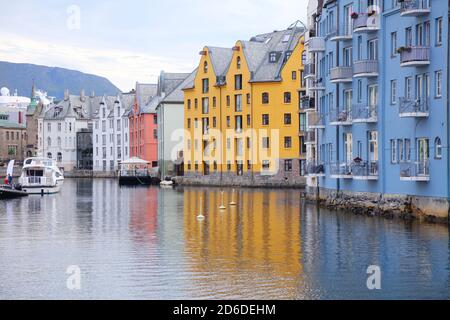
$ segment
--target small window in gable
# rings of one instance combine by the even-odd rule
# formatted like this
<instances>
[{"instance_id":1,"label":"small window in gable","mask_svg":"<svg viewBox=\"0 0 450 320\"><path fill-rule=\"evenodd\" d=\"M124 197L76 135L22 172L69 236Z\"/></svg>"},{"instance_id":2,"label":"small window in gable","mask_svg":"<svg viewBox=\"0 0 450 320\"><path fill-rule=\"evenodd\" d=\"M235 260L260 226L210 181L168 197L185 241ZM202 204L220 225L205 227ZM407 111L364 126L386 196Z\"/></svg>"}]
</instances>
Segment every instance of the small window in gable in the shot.
<instances>
[{"instance_id":1,"label":"small window in gable","mask_svg":"<svg viewBox=\"0 0 450 320\"><path fill-rule=\"evenodd\" d=\"M207 73L208 71L208 63L206 60L204 63L204 73Z\"/></svg>"},{"instance_id":2,"label":"small window in gable","mask_svg":"<svg viewBox=\"0 0 450 320\"><path fill-rule=\"evenodd\" d=\"M269 61L270 63L274 63L277 62L277 52L271 52L269 56Z\"/></svg>"},{"instance_id":3,"label":"small window in gable","mask_svg":"<svg viewBox=\"0 0 450 320\"><path fill-rule=\"evenodd\" d=\"M237 57L237 69L240 69L241 67L241 58L239 57Z\"/></svg>"},{"instance_id":4,"label":"small window in gable","mask_svg":"<svg viewBox=\"0 0 450 320\"><path fill-rule=\"evenodd\" d=\"M442 143L440 138L438 136L435 140L435 159L442 159Z\"/></svg>"},{"instance_id":5,"label":"small window in gable","mask_svg":"<svg viewBox=\"0 0 450 320\"><path fill-rule=\"evenodd\" d=\"M285 35L283 38L282 42L284 43L289 42L290 39L290 35Z\"/></svg>"}]
</instances>

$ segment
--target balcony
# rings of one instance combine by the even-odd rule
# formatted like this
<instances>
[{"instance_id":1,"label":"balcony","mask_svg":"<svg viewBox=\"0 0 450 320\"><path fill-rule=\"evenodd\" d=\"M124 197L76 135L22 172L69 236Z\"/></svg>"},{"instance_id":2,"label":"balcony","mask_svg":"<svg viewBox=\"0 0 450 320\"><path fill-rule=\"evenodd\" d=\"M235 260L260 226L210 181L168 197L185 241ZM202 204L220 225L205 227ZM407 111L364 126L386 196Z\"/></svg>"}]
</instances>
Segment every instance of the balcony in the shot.
<instances>
[{"instance_id":1,"label":"balcony","mask_svg":"<svg viewBox=\"0 0 450 320\"><path fill-rule=\"evenodd\" d=\"M352 82L353 76L353 71L352 67L337 67L330 70L330 79L332 83L347 83Z\"/></svg>"},{"instance_id":2,"label":"balcony","mask_svg":"<svg viewBox=\"0 0 450 320\"><path fill-rule=\"evenodd\" d=\"M324 83L323 84L322 79L318 79L320 80L311 80L309 84L309 90L316 91L325 91L326 89Z\"/></svg>"},{"instance_id":3,"label":"balcony","mask_svg":"<svg viewBox=\"0 0 450 320\"><path fill-rule=\"evenodd\" d=\"M356 104L354 106L353 104L352 115L352 119L353 123L377 123L378 121L378 105Z\"/></svg>"},{"instance_id":4,"label":"balcony","mask_svg":"<svg viewBox=\"0 0 450 320\"><path fill-rule=\"evenodd\" d=\"M401 16L407 17L411 16L415 16L416 17L429 14L431 10L430 1L431 0L403 0L401 3Z\"/></svg>"},{"instance_id":5,"label":"balcony","mask_svg":"<svg viewBox=\"0 0 450 320\"><path fill-rule=\"evenodd\" d=\"M430 47L407 47L405 48L399 48L400 55L401 67L415 67L426 66L430 64Z\"/></svg>"},{"instance_id":6,"label":"balcony","mask_svg":"<svg viewBox=\"0 0 450 320\"><path fill-rule=\"evenodd\" d=\"M351 111L347 110L332 110L330 113L330 125L337 126L348 126L352 125L352 115Z\"/></svg>"},{"instance_id":7,"label":"balcony","mask_svg":"<svg viewBox=\"0 0 450 320\"><path fill-rule=\"evenodd\" d=\"M355 13L353 17L352 15L353 21L353 33L371 32L378 31L380 28L379 16L375 13L374 14L360 13Z\"/></svg>"},{"instance_id":8,"label":"balcony","mask_svg":"<svg viewBox=\"0 0 450 320\"><path fill-rule=\"evenodd\" d=\"M300 101L300 110L306 110L315 109L315 98L313 97L307 96L303 96Z\"/></svg>"},{"instance_id":9,"label":"balcony","mask_svg":"<svg viewBox=\"0 0 450 320\"><path fill-rule=\"evenodd\" d=\"M403 97L399 99L399 118L424 118L429 117L429 107L428 98L421 98L413 99Z\"/></svg>"},{"instance_id":10,"label":"balcony","mask_svg":"<svg viewBox=\"0 0 450 320\"><path fill-rule=\"evenodd\" d=\"M379 73L378 60L360 60L362 61L358 61L354 62L353 69L353 76L354 78L373 77L378 77Z\"/></svg>"},{"instance_id":11,"label":"balcony","mask_svg":"<svg viewBox=\"0 0 450 320\"><path fill-rule=\"evenodd\" d=\"M351 21L346 25L342 26L337 30L334 33L330 38L331 41L349 41L353 39L353 22Z\"/></svg>"},{"instance_id":12,"label":"balcony","mask_svg":"<svg viewBox=\"0 0 450 320\"><path fill-rule=\"evenodd\" d=\"M351 179L353 178L352 171L352 167L350 164L346 163L337 163L339 164L334 164L330 165L330 177L333 179Z\"/></svg>"},{"instance_id":13,"label":"balcony","mask_svg":"<svg viewBox=\"0 0 450 320\"><path fill-rule=\"evenodd\" d=\"M325 38L321 37L312 37L307 41L306 46L307 46L309 51L312 52L321 52L325 51Z\"/></svg>"},{"instance_id":14,"label":"balcony","mask_svg":"<svg viewBox=\"0 0 450 320\"><path fill-rule=\"evenodd\" d=\"M313 131L309 131L305 133L305 144L308 145L316 144L316 133Z\"/></svg>"},{"instance_id":15,"label":"balcony","mask_svg":"<svg viewBox=\"0 0 450 320\"><path fill-rule=\"evenodd\" d=\"M314 177L324 177L325 175L325 166L322 164L317 163L319 162L313 161L307 161L305 165L305 173L307 176Z\"/></svg>"},{"instance_id":16,"label":"balcony","mask_svg":"<svg viewBox=\"0 0 450 320\"><path fill-rule=\"evenodd\" d=\"M315 78L316 74L316 70L315 65L314 63L306 63L304 66L304 78L307 79L311 78Z\"/></svg>"},{"instance_id":17,"label":"balcony","mask_svg":"<svg viewBox=\"0 0 450 320\"><path fill-rule=\"evenodd\" d=\"M378 180L379 173L378 172L378 161L363 162L361 161L362 162L352 164L352 168L353 178L355 180Z\"/></svg>"},{"instance_id":18,"label":"balcony","mask_svg":"<svg viewBox=\"0 0 450 320\"><path fill-rule=\"evenodd\" d=\"M310 129L324 129L325 127L325 123L323 114L319 112L315 111L311 112L308 112L307 115L307 124L308 122L307 128Z\"/></svg>"},{"instance_id":19,"label":"balcony","mask_svg":"<svg viewBox=\"0 0 450 320\"><path fill-rule=\"evenodd\" d=\"M422 162L408 163L401 164L401 168L400 179L402 181L409 181L426 182L430 181L429 165L429 161L420 161Z\"/></svg>"}]
</instances>

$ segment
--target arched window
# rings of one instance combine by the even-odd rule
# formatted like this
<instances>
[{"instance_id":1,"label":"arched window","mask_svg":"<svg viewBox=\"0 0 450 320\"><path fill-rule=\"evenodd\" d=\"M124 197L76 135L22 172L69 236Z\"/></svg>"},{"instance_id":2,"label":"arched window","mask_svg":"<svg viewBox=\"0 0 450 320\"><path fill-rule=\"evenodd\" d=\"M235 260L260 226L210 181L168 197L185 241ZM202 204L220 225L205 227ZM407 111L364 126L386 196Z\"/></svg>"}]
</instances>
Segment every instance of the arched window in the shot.
<instances>
[{"instance_id":1,"label":"arched window","mask_svg":"<svg viewBox=\"0 0 450 320\"><path fill-rule=\"evenodd\" d=\"M239 57L237 57L237 69L240 69L241 67L241 58Z\"/></svg>"},{"instance_id":2,"label":"arched window","mask_svg":"<svg viewBox=\"0 0 450 320\"><path fill-rule=\"evenodd\" d=\"M57 139L57 146L60 147L61 147L61 139L59 136Z\"/></svg>"},{"instance_id":3,"label":"arched window","mask_svg":"<svg viewBox=\"0 0 450 320\"><path fill-rule=\"evenodd\" d=\"M48 160L49 159L52 159L52 153L49 152L47 155Z\"/></svg>"},{"instance_id":4,"label":"arched window","mask_svg":"<svg viewBox=\"0 0 450 320\"><path fill-rule=\"evenodd\" d=\"M206 60L204 63L204 73L207 73L208 71L208 63Z\"/></svg>"},{"instance_id":5,"label":"arched window","mask_svg":"<svg viewBox=\"0 0 450 320\"><path fill-rule=\"evenodd\" d=\"M440 138L438 136L435 140L435 159L442 159L442 143Z\"/></svg>"},{"instance_id":6,"label":"arched window","mask_svg":"<svg viewBox=\"0 0 450 320\"><path fill-rule=\"evenodd\" d=\"M307 59L307 55L306 51L303 51L302 54L302 64L305 65L306 65Z\"/></svg>"},{"instance_id":7,"label":"arched window","mask_svg":"<svg viewBox=\"0 0 450 320\"><path fill-rule=\"evenodd\" d=\"M51 139L49 136L47 139L47 146L50 147L51 147Z\"/></svg>"},{"instance_id":8,"label":"arched window","mask_svg":"<svg viewBox=\"0 0 450 320\"><path fill-rule=\"evenodd\" d=\"M62 154L60 151L57 155L57 160L58 162L62 162Z\"/></svg>"}]
</instances>

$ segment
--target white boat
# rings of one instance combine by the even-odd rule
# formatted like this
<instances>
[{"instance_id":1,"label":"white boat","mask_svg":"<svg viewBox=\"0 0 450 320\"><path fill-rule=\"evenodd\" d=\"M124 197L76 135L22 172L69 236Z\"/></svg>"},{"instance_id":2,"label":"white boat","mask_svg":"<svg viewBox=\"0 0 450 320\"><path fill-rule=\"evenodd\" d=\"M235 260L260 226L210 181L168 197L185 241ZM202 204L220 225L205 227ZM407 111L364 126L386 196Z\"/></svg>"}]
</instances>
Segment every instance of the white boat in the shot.
<instances>
[{"instance_id":1,"label":"white boat","mask_svg":"<svg viewBox=\"0 0 450 320\"><path fill-rule=\"evenodd\" d=\"M19 182L23 190L29 194L53 194L59 192L64 182L64 176L54 160L42 158L27 158L24 162L22 173L19 179Z\"/></svg>"}]
</instances>

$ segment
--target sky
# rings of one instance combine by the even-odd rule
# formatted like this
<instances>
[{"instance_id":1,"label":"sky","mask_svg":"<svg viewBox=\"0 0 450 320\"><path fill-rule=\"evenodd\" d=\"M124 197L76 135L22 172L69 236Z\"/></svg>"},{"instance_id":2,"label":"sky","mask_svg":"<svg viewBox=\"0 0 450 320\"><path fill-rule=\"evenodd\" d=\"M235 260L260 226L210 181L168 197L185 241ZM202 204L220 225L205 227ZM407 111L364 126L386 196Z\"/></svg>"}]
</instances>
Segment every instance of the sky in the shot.
<instances>
[{"instance_id":1,"label":"sky","mask_svg":"<svg viewBox=\"0 0 450 320\"><path fill-rule=\"evenodd\" d=\"M284 29L297 20L306 21L307 0L164 0L78 0L67 1L63 0L19 0L15 1L1 0L0 37L0 61L27 63L72 69L106 77L124 92L129 91L134 87L136 82L149 83L156 82L160 71L171 72L189 72L197 67L200 52L205 45L231 47L239 40L249 40L253 35Z\"/></svg>"}]
</instances>

